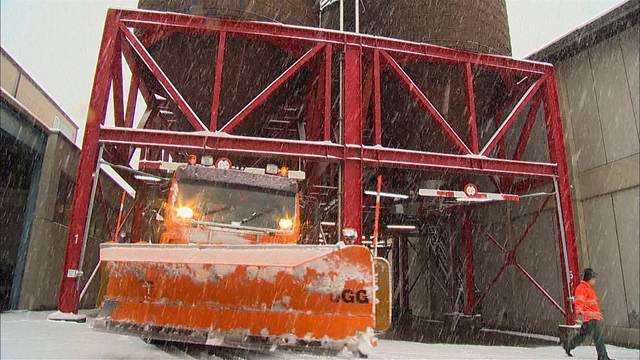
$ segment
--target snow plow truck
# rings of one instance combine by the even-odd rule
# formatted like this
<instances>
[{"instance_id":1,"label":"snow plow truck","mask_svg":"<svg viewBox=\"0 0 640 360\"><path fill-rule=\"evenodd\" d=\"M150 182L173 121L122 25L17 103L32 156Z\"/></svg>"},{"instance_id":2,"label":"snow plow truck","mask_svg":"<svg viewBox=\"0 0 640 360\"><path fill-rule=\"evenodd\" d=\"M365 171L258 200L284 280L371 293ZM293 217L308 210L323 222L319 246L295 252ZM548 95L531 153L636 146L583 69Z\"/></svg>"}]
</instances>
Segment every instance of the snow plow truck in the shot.
<instances>
[{"instance_id":1,"label":"snow plow truck","mask_svg":"<svg viewBox=\"0 0 640 360\"><path fill-rule=\"evenodd\" d=\"M148 340L185 342L264 351L279 348L292 348L326 352L347 351L364 357L377 345L376 334L389 328L391 315L389 263L384 259L373 257L368 247L350 244L353 240L346 228L342 240L332 245L300 245L300 183L305 173L270 164L265 168L233 169L225 158L213 165L185 164L174 167L167 199L161 217L163 229L158 243L103 243L100 250L100 258L107 276L101 311L95 323L98 328L136 334Z\"/></svg>"}]
</instances>

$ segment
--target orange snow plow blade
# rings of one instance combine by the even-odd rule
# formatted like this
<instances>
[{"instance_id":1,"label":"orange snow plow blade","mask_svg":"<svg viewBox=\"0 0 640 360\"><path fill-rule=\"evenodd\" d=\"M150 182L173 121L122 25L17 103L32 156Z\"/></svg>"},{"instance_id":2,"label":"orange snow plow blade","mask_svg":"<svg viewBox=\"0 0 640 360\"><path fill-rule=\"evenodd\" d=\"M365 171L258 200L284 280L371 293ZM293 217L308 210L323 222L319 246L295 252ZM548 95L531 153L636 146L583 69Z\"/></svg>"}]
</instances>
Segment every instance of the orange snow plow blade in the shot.
<instances>
[{"instance_id":1,"label":"orange snow plow blade","mask_svg":"<svg viewBox=\"0 0 640 360\"><path fill-rule=\"evenodd\" d=\"M329 350L342 350L345 346L351 351L365 353L377 343L372 331L376 326L374 307L376 300L373 259L369 250L361 246L230 245L102 244L100 257L107 269L108 282L101 313L94 324L99 327L136 333L145 338L247 348L270 348L281 346L315 346Z\"/></svg>"}]
</instances>

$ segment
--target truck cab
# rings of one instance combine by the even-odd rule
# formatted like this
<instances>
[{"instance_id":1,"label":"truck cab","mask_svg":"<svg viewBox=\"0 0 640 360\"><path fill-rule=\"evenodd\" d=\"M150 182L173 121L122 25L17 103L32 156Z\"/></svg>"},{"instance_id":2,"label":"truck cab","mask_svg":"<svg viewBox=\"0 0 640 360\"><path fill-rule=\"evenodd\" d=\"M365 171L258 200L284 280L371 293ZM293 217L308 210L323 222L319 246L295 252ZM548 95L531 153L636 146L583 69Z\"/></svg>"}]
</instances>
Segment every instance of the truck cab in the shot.
<instances>
[{"instance_id":1,"label":"truck cab","mask_svg":"<svg viewBox=\"0 0 640 360\"><path fill-rule=\"evenodd\" d=\"M165 228L160 237L160 243L169 244L270 244L294 244L300 239L300 208L298 180L288 177L288 171L279 169L276 174L266 174L263 169L252 169L248 170L228 169L198 165L182 165L176 169L173 175L163 217Z\"/></svg>"}]
</instances>

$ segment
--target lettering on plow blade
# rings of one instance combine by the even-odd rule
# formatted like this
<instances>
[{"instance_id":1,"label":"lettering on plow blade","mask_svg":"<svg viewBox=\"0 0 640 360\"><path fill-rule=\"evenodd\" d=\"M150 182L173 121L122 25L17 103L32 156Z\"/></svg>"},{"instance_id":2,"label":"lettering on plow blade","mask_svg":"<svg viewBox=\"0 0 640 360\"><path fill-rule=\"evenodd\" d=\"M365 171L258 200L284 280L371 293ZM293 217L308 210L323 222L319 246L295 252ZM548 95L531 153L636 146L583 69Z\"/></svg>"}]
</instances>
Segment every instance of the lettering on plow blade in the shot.
<instances>
[{"instance_id":1,"label":"lettering on plow blade","mask_svg":"<svg viewBox=\"0 0 640 360\"><path fill-rule=\"evenodd\" d=\"M337 303L341 301L345 303L353 303L355 302L363 304L369 303L369 299L367 295L366 290L362 289L354 292L354 290L350 289L344 289L341 294L337 295L331 295L331 302Z\"/></svg>"}]
</instances>

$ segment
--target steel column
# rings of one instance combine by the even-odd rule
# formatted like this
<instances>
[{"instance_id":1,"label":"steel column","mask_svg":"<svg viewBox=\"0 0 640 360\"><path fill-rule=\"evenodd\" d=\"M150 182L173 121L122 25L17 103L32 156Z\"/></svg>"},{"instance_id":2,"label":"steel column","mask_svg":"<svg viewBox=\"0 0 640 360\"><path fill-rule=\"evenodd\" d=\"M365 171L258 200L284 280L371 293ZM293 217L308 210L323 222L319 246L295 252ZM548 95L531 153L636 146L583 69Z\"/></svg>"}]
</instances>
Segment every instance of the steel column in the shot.
<instances>
[{"instance_id":1,"label":"steel column","mask_svg":"<svg viewBox=\"0 0 640 360\"><path fill-rule=\"evenodd\" d=\"M473 76L472 67L470 63L465 63L464 66L465 90L465 94L467 102L468 118L469 142L471 147L471 151L475 154L479 154L479 149L477 127L476 116L476 107L474 91L473 84Z\"/></svg>"},{"instance_id":2,"label":"steel column","mask_svg":"<svg viewBox=\"0 0 640 360\"><path fill-rule=\"evenodd\" d=\"M110 9L107 14L97 65L86 124L82 149L79 162L79 167L76 177L70 224L68 230L67 244L62 277L58 299L58 310L63 313L78 313L78 281L77 274L71 270L78 270L83 243L85 223L89 220L87 216L90 198L91 184L91 175L98 165L98 145L100 125L104 122L106 113L110 82L111 69L115 52L114 48L118 30L118 12Z\"/></svg>"},{"instance_id":3,"label":"steel column","mask_svg":"<svg viewBox=\"0 0 640 360\"><path fill-rule=\"evenodd\" d=\"M465 294L464 313L467 315L471 315L475 308L475 288L474 265L473 238L473 229L472 210L468 207L464 213L462 232L462 239L464 259L463 261L464 271L464 278L465 282L464 286Z\"/></svg>"},{"instance_id":4,"label":"steel column","mask_svg":"<svg viewBox=\"0 0 640 360\"><path fill-rule=\"evenodd\" d=\"M409 290L410 286L409 281L409 239L405 234L400 237L399 245L400 279L399 278L400 294L400 304L401 310L403 314L410 313L410 294Z\"/></svg>"},{"instance_id":5,"label":"steel column","mask_svg":"<svg viewBox=\"0 0 640 360\"><path fill-rule=\"evenodd\" d=\"M218 126L218 117L221 89L223 69L223 65L226 37L226 33L222 31L219 35L217 52L212 93L212 103L210 119L210 123L209 130L213 131L217 130Z\"/></svg>"},{"instance_id":6,"label":"steel column","mask_svg":"<svg viewBox=\"0 0 640 360\"><path fill-rule=\"evenodd\" d=\"M344 121L343 134L344 144L361 146L362 142L362 85L362 76L361 71L362 51L360 47L354 46L345 47L344 66ZM342 229L351 228L356 230L358 235L355 243L360 245L362 233L362 180L363 164L360 159L345 159L342 164L343 168L342 175Z\"/></svg>"},{"instance_id":7,"label":"steel column","mask_svg":"<svg viewBox=\"0 0 640 360\"><path fill-rule=\"evenodd\" d=\"M380 75L381 77L380 68L380 51L376 48L373 53L373 63L374 61L373 70L374 92L374 111L373 113L374 145L381 145L382 141L381 118L381 92Z\"/></svg>"},{"instance_id":8,"label":"steel column","mask_svg":"<svg viewBox=\"0 0 640 360\"><path fill-rule=\"evenodd\" d=\"M129 89L127 97L126 109L125 118L125 127L132 128L134 123L135 112L137 99L140 80L139 76L137 72L132 72Z\"/></svg>"},{"instance_id":9,"label":"steel column","mask_svg":"<svg viewBox=\"0 0 640 360\"><path fill-rule=\"evenodd\" d=\"M564 304L567 324L575 324L575 315L572 302L573 292L579 281L579 269L571 190L567 165L559 103L557 96L555 72L551 66L545 69L544 104L544 110L550 161L557 163L557 193L559 197L558 202L558 244L561 256L560 260L561 266L566 275L562 277L564 296Z\"/></svg>"},{"instance_id":10,"label":"steel column","mask_svg":"<svg viewBox=\"0 0 640 360\"><path fill-rule=\"evenodd\" d=\"M331 141L331 92L332 70L332 45L325 45L324 84L324 90L323 95L324 95L323 128L323 137L324 141Z\"/></svg>"}]
</instances>

